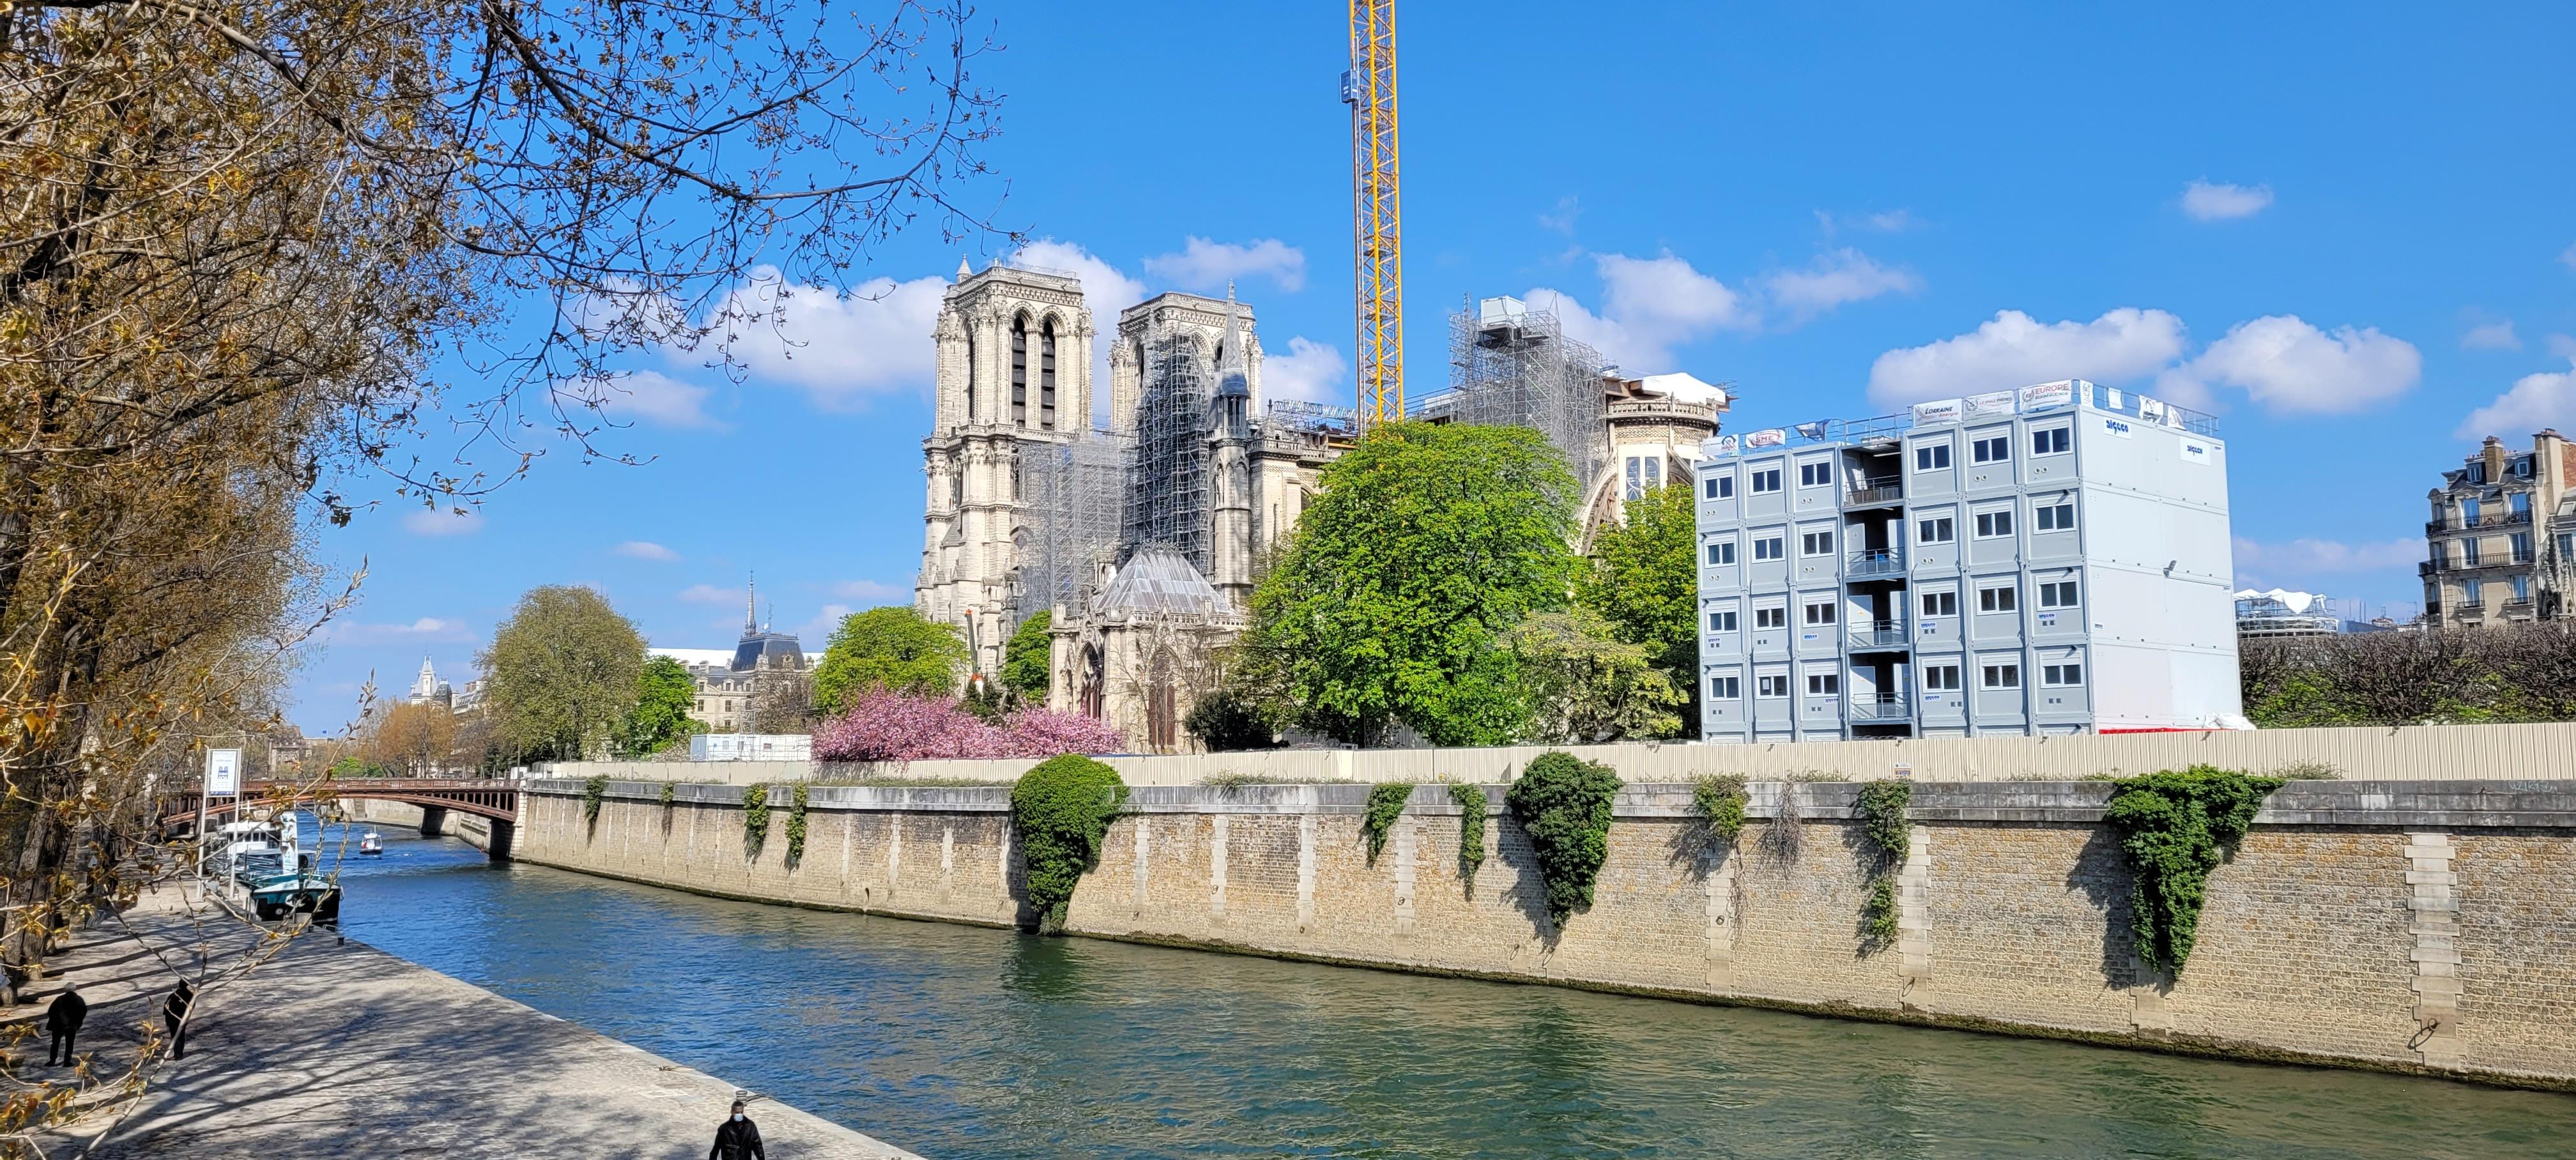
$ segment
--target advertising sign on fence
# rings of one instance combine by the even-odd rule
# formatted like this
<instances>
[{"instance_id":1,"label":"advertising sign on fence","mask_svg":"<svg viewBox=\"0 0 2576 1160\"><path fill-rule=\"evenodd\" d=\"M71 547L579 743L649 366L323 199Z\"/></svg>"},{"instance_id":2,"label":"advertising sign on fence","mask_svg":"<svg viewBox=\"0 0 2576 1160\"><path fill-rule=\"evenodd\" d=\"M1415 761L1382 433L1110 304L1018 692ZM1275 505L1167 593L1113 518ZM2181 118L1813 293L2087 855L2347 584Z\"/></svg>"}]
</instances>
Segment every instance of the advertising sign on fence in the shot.
<instances>
[{"instance_id":1,"label":"advertising sign on fence","mask_svg":"<svg viewBox=\"0 0 2576 1160\"><path fill-rule=\"evenodd\" d=\"M1969 420L2014 414L2016 394L2010 390L1970 396L1964 400L1965 415Z\"/></svg>"},{"instance_id":2,"label":"advertising sign on fence","mask_svg":"<svg viewBox=\"0 0 2576 1160\"><path fill-rule=\"evenodd\" d=\"M1743 445L1747 448L1756 448L1780 446L1785 444L1787 436L1785 429L1766 429L1748 433L1744 437Z\"/></svg>"},{"instance_id":3,"label":"advertising sign on fence","mask_svg":"<svg viewBox=\"0 0 2576 1160\"><path fill-rule=\"evenodd\" d=\"M2073 402L2075 380L2062 380L2054 382L2026 386L2020 390L2020 403L2023 410L2028 411L2068 405Z\"/></svg>"},{"instance_id":4,"label":"advertising sign on fence","mask_svg":"<svg viewBox=\"0 0 2576 1160\"><path fill-rule=\"evenodd\" d=\"M239 777L241 749L208 749L204 792L209 795L231 795L240 793Z\"/></svg>"},{"instance_id":5,"label":"advertising sign on fence","mask_svg":"<svg viewBox=\"0 0 2576 1160\"><path fill-rule=\"evenodd\" d=\"M1962 400L1954 398L1915 404L1912 410L1913 420L1916 426L1954 422L1960 417Z\"/></svg>"}]
</instances>

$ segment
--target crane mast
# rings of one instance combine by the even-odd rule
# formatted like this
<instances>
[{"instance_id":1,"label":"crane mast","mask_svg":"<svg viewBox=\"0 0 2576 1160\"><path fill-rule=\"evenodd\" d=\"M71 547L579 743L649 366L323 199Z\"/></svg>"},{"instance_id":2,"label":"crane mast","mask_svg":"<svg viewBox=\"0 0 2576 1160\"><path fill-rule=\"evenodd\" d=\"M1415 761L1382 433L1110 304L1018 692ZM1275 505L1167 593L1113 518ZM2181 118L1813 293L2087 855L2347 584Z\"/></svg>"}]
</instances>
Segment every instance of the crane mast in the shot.
<instances>
[{"instance_id":1,"label":"crane mast","mask_svg":"<svg viewBox=\"0 0 2576 1160\"><path fill-rule=\"evenodd\" d=\"M1396 49L1393 0L1349 0L1351 68L1344 76L1341 95L1352 111L1357 392L1357 418L1360 430L1403 417L1403 376Z\"/></svg>"}]
</instances>

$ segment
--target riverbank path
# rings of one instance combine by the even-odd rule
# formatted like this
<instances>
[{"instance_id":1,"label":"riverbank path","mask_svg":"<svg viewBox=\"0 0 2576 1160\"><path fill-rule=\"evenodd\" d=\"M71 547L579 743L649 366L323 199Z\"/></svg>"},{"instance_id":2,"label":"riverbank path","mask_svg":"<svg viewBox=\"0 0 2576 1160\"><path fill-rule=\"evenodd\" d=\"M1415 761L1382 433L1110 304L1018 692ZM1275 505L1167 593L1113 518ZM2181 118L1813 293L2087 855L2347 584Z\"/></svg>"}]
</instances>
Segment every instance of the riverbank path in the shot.
<instances>
[{"instance_id":1,"label":"riverbank path","mask_svg":"<svg viewBox=\"0 0 2576 1160\"><path fill-rule=\"evenodd\" d=\"M249 974L205 991L191 1020L185 1059L158 1064L149 1088L93 1155L101 1157L431 1157L552 1158L703 1157L737 1090L733 1085L445 975L318 930L296 938ZM79 1047L100 1074L121 1074L131 1065L176 968L192 969L201 942L218 971L260 935L176 887L163 886L123 917L83 931L57 961L93 1004ZM775 1160L882 1160L912 1155L814 1115L752 1095L749 1111ZM104 1110L40 1140L48 1156L70 1156L108 1123ZM29 987L35 1003L11 1009L1 1019L38 1018L61 982L50 977ZM41 1036L15 1051L20 1067L43 1061Z\"/></svg>"}]
</instances>

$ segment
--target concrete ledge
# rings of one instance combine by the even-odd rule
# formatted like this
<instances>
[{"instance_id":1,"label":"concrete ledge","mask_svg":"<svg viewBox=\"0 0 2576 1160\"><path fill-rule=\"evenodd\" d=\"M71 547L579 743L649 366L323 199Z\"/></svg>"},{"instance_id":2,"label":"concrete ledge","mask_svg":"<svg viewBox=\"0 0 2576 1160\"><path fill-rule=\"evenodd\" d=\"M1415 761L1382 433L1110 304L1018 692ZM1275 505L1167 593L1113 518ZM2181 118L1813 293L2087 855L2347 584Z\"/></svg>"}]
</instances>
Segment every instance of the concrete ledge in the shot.
<instances>
[{"instance_id":1,"label":"concrete ledge","mask_svg":"<svg viewBox=\"0 0 2576 1160\"><path fill-rule=\"evenodd\" d=\"M2274 793L2256 819L2257 825L2469 829L2519 828L2576 829L2576 782L2541 780L2490 781L2294 781ZM2078 825L2099 823L2114 788L2106 781L2067 782L1916 782L1908 817L1925 822ZM1128 809L1145 814L1345 815L1363 813L1373 786L1363 784L1132 787ZM808 810L985 814L1009 812L1009 786L957 787L811 786ZM1860 782L1756 782L1748 784L1747 816L1757 819L1781 817L1784 802L1794 797L1799 818L1826 821L1854 819ZM1628 784L1616 797L1613 816L1631 819L1694 818L1691 784ZM672 804L740 808L747 786L675 783ZM1456 816L1461 812L1443 783L1416 786L1407 811L1429 816ZM664 783L611 781L606 798L659 803ZM545 778L526 783L530 794L581 797L583 782ZM1484 785L1489 814L1504 811L1504 786ZM769 804L774 811L787 807L775 790Z\"/></svg>"}]
</instances>

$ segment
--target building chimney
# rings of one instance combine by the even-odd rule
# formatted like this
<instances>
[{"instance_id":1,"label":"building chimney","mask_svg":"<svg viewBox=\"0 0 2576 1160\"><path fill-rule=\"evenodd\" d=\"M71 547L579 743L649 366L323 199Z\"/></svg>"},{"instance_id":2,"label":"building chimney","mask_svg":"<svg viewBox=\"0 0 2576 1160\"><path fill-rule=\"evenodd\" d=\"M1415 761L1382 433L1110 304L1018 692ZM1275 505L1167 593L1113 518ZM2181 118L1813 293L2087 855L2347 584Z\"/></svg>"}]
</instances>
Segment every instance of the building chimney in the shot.
<instances>
[{"instance_id":1,"label":"building chimney","mask_svg":"<svg viewBox=\"0 0 2576 1160\"><path fill-rule=\"evenodd\" d=\"M2493 484L2501 481L2504 476L2505 454L2501 441L2498 437L2491 435L2485 438L2481 453L2484 467L2484 478L2487 483Z\"/></svg>"}]
</instances>

